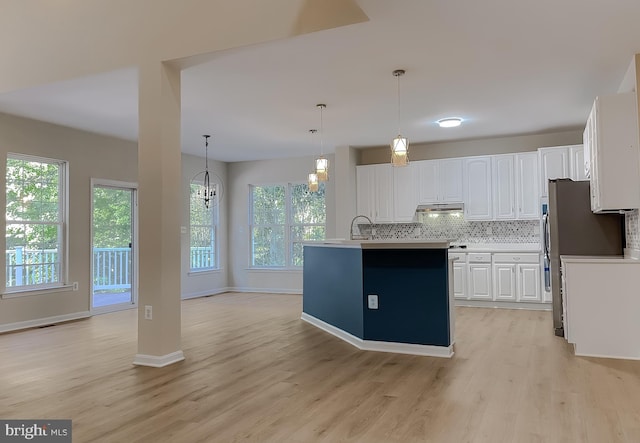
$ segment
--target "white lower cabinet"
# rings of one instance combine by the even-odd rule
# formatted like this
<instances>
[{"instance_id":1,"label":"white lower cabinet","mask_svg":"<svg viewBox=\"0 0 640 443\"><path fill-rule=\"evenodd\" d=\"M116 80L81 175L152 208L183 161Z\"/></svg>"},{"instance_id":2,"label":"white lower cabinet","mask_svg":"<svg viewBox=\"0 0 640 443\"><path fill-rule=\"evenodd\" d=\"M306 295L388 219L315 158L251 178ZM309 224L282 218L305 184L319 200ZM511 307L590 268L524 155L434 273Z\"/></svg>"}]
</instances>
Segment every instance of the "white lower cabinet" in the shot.
<instances>
[{"instance_id":1,"label":"white lower cabinet","mask_svg":"<svg viewBox=\"0 0 640 443\"><path fill-rule=\"evenodd\" d=\"M469 271L469 277L468 281L469 291L468 298L472 300L493 300L492 287L491 268L491 264L479 263L469 263L468 267Z\"/></svg>"},{"instance_id":2,"label":"white lower cabinet","mask_svg":"<svg viewBox=\"0 0 640 443\"><path fill-rule=\"evenodd\" d=\"M503 252L485 253L470 253L449 252L449 257L456 257L453 268L454 297L459 300L468 300L494 302L507 302L538 303L542 302L541 268L540 253L507 253ZM500 304L493 303L493 307Z\"/></svg>"},{"instance_id":3,"label":"white lower cabinet","mask_svg":"<svg viewBox=\"0 0 640 443\"><path fill-rule=\"evenodd\" d=\"M466 263L462 264L454 263L453 267L454 285L454 298L459 299L466 299L467 297L466 293L467 279L466 272L467 274L467 267Z\"/></svg>"},{"instance_id":4,"label":"white lower cabinet","mask_svg":"<svg viewBox=\"0 0 640 443\"><path fill-rule=\"evenodd\" d=\"M541 302L540 267L540 258L539 254L520 254L494 253L492 259L493 265L494 287L494 300L499 301L536 302Z\"/></svg>"},{"instance_id":5,"label":"white lower cabinet","mask_svg":"<svg viewBox=\"0 0 640 443\"><path fill-rule=\"evenodd\" d=\"M467 272L466 253L453 253L449 252L449 258L454 258L458 259L453 264L453 284L454 298L459 299L467 299Z\"/></svg>"},{"instance_id":6,"label":"white lower cabinet","mask_svg":"<svg viewBox=\"0 0 640 443\"><path fill-rule=\"evenodd\" d=\"M517 266L518 282L517 301L530 302L541 302L541 289L540 280L541 276L539 264L518 264Z\"/></svg>"},{"instance_id":7,"label":"white lower cabinet","mask_svg":"<svg viewBox=\"0 0 640 443\"><path fill-rule=\"evenodd\" d=\"M499 301L516 301L516 264L500 263L493 265L493 284L494 292L493 299Z\"/></svg>"}]
</instances>

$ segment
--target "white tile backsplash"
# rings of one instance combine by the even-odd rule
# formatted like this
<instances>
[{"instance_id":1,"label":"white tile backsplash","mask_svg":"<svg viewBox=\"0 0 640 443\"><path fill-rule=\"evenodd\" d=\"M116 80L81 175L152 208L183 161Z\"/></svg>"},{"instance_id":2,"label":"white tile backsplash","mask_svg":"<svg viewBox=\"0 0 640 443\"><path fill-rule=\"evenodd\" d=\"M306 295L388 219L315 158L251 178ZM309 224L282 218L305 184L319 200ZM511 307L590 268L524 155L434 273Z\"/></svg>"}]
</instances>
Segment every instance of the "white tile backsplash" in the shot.
<instances>
[{"instance_id":1,"label":"white tile backsplash","mask_svg":"<svg viewBox=\"0 0 640 443\"><path fill-rule=\"evenodd\" d=\"M639 211L635 210L630 212L625 213L626 239L626 247L632 249L640 250L640 236L639 215Z\"/></svg>"},{"instance_id":2,"label":"white tile backsplash","mask_svg":"<svg viewBox=\"0 0 640 443\"><path fill-rule=\"evenodd\" d=\"M439 214L438 217L425 216L422 223L381 224L375 225L375 239L416 239L425 240L448 239L456 243L465 244L536 243L540 243L540 222L536 220L506 221L467 221L461 217L457 217L451 214ZM366 226L361 225L363 234L368 230Z\"/></svg>"}]
</instances>

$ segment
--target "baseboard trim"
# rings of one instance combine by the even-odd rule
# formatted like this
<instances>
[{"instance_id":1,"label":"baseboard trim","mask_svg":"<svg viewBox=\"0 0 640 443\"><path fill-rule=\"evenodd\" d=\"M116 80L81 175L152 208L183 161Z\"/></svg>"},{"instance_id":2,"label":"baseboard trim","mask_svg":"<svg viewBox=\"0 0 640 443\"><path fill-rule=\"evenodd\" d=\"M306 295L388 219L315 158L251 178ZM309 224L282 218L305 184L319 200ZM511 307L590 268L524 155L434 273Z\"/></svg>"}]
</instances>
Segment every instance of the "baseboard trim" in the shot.
<instances>
[{"instance_id":1,"label":"baseboard trim","mask_svg":"<svg viewBox=\"0 0 640 443\"><path fill-rule=\"evenodd\" d=\"M52 325L65 322L87 318L92 316L91 312L87 311L83 311L75 313L49 317L30 320L0 325L0 333L8 332L26 329Z\"/></svg>"},{"instance_id":2,"label":"baseboard trim","mask_svg":"<svg viewBox=\"0 0 640 443\"><path fill-rule=\"evenodd\" d=\"M455 306L468 307L494 308L503 309L519 309L528 310L551 311L552 307L551 303L516 302L498 301L467 300L456 299L455 302Z\"/></svg>"},{"instance_id":3,"label":"baseboard trim","mask_svg":"<svg viewBox=\"0 0 640 443\"><path fill-rule=\"evenodd\" d=\"M230 287L227 292L252 293L256 293L279 294L289 294L302 295L302 289L292 289L270 288L262 288L240 287Z\"/></svg>"},{"instance_id":4,"label":"baseboard trim","mask_svg":"<svg viewBox=\"0 0 640 443\"><path fill-rule=\"evenodd\" d=\"M451 358L454 354L454 346L439 346L377 341L365 340L359 338L334 326L303 312L301 316L302 320L324 331L337 337L361 350L370 351L395 353L446 358Z\"/></svg>"},{"instance_id":5,"label":"baseboard trim","mask_svg":"<svg viewBox=\"0 0 640 443\"><path fill-rule=\"evenodd\" d=\"M209 290L190 293L185 294L181 296L182 300L204 297L216 295L223 293L232 291L232 289L228 287L220 288L213 290Z\"/></svg>"},{"instance_id":6,"label":"baseboard trim","mask_svg":"<svg viewBox=\"0 0 640 443\"><path fill-rule=\"evenodd\" d=\"M154 367L158 368L167 366L176 363L185 359L185 358L182 350L161 356L157 356L141 354L136 354L134 359L133 364L139 366L143 366Z\"/></svg>"}]
</instances>

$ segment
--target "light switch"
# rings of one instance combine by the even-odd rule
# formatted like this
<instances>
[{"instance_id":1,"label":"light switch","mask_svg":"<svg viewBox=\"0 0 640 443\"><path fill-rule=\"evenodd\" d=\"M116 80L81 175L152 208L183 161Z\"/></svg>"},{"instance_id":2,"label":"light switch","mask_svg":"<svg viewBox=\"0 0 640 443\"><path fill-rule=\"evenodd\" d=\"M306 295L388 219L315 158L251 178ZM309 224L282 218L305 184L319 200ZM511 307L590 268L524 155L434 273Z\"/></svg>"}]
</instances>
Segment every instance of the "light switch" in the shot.
<instances>
[{"instance_id":1,"label":"light switch","mask_svg":"<svg viewBox=\"0 0 640 443\"><path fill-rule=\"evenodd\" d=\"M378 309L378 295L373 294L369 294L371 295L368 295L368 308L371 309Z\"/></svg>"}]
</instances>

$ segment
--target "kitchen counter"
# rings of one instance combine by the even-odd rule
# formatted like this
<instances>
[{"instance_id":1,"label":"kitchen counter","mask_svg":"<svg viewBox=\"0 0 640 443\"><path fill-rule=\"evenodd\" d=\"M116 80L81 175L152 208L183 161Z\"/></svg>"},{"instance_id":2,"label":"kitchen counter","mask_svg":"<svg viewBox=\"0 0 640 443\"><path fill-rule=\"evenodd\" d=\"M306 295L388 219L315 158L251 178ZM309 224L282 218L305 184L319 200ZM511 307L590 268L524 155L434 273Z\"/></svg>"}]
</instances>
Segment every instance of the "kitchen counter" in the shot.
<instances>
[{"instance_id":1,"label":"kitchen counter","mask_svg":"<svg viewBox=\"0 0 640 443\"><path fill-rule=\"evenodd\" d=\"M336 247L350 247L364 249L445 249L449 248L450 242L446 240L425 241L421 240L400 240L396 239L386 240L356 240L334 239L330 239L315 243L305 243L305 245L313 246Z\"/></svg>"},{"instance_id":2,"label":"kitchen counter","mask_svg":"<svg viewBox=\"0 0 640 443\"><path fill-rule=\"evenodd\" d=\"M303 284L303 320L352 344L360 349L445 357L453 356L454 318L452 280L454 260L448 257L449 241L389 241L331 240L319 243L304 244Z\"/></svg>"},{"instance_id":3,"label":"kitchen counter","mask_svg":"<svg viewBox=\"0 0 640 443\"><path fill-rule=\"evenodd\" d=\"M450 250L454 252L494 252L498 253L502 252L519 253L538 253L542 252L541 244L525 243L521 244L513 243L475 244L468 243L466 248L459 248L454 245Z\"/></svg>"},{"instance_id":4,"label":"kitchen counter","mask_svg":"<svg viewBox=\"0 0 640 443\"><path fill-rule=\"evenodd\" d=\"M561 255L560 258L563 263L591 263L610 264L623 263L636 264L640 264L640 260L632 258L628 258L621 255L619 256L585 256L565 255Z\"/></svg>"},{"instance_id":5,"label":"kitchen counter","mask_svg":"<svg viewBox=\"0 0 640 443\"><path fill-rule=\"evenodd\" d=\"M639 260L617 256L576 256L564 255L560 257L562 263L563 315L565 336L568 342L573 344L576 355L596 357L633 359L640 360L640 343L637 338L640 334L640 324L637 313L640 312L640 299L637 295L637 289L640 285L640 268L635 267L640 264Z\"/></svg>"}]
</instances>

